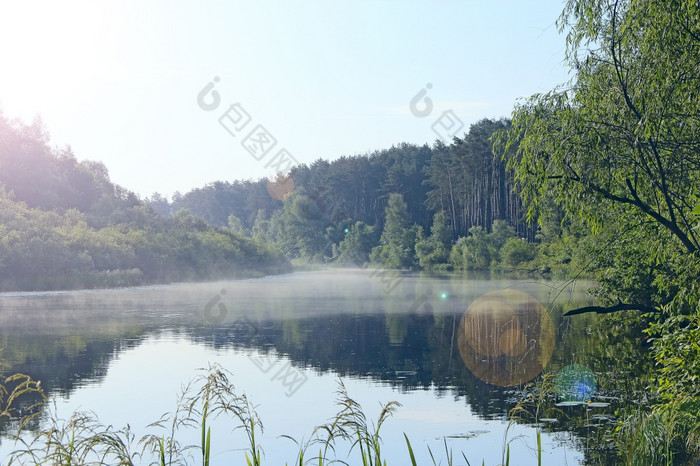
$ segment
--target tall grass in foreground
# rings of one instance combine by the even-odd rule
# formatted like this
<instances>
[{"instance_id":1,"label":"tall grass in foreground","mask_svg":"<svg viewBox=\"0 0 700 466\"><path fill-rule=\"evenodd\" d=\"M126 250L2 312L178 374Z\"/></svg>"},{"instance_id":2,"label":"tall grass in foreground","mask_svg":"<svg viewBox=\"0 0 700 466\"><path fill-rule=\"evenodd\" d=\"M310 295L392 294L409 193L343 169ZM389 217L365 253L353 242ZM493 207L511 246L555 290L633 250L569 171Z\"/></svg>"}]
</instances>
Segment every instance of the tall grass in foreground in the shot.
<instances>
[{"instance_id":1,"label":"tall grass in foreground","mask_svg":"<svg viewBox=\"0 0 700 466\"><path fill-rule=\"evenodd\" d=\"M15 374L1 379L0 380L0 421L13 419L13 412L17 403L20 398L24 399L28 396L38 400L28 406L22 408L23 414L20 420L19 430L22 430L30 422L39 415L40 409L43 405L44 395L39 382L32 380L29 376L22 374Z\"/></svg>"},{"instance_id":2,"label":"tall grass in foreground","mask_svg":"<svg viewBox=\"0 0 700 466\"><path fill-rule=\"evenodd\" d=\"M652 464L656 465L693 464L697 465L700 461L700 424L697 417L700 412L700 400L686 397L647 411L637 408L623 421L618 426L616 439L619 450L623 452L625 464L636 466Z\"/></svg>"},{"instance_id":3,"label":"tall grass in foreground","mask_svg":"<svg viewBox=\"0 0 700 466\"><path fill-rule=\"evenodd\" d=\"M82 412L75 412L68 420L52 419L50 425L39 432L35 436L30 442L19 439L25 448L17 451L12 454L8 464L56 465L65 466L94 464L127 465L135 465L134 461L140 457L140 453L134 451L134 437L129 426L118 430L101 424L93 414Z\"/></svg>"},{"instance_id":4,"label":"tall grass in foreground","mask_svg":"<svg viewBox=\"0 0 700 466\"><path fill-rule=\"evenodd\" d=\"M555 398L556 394L556 388L555 381L557 376L553 373L545 373L540 381L536 383L530 383L523 387L521 397L514 407L509 412L508 417L509 421L504 434L502 453L502 464L508 465L509 461L510 443L518 437L511 439L508 438L511 427L518 421L534 424L536 431L536 440L537 448L536 450L538 466L542 466L542 454L541 431L540 420L545 409L547 409L548 413L557 412L561 413L561 411L551 407L551 400Z\"/></svg>"},{"instance_id":5,"label":"tall grass in foreground","mask_svg":"<svg viewBox=\"0 0 700 466\"><path fill-rule=\"evenodd\" d=\"M178 399L176 409L149 426L149 433L137 441L130 427L119 429L101 424L93 413L76 412L66 421L49 414L45 427L32 434L31 440L18 434L19 449L11 454L8 465L110 465L127 466L145 464L157 466L210 465L214 443L211 424L219 417L234 419L244 441L239 464L258 466L264 463L264 452L257 440L264 429L254 406L245 394L237 394L229 373L215 364L184 387ZM376 422L368 420L360 404L351 398L344 384L339 380L337 395L338 413L328 423L315 428L308 439L297 440L289 436L282 436L297 444L297 454L290 466L343 464L347 465L384 466L388 463L382 451L381 428L400 406L396 401L382 405ZM689 461L696 454L700 433L700 426L693 424L693 409L700 408L694 400L679 400L674 409L646 414L639 413L638 418L621 424L618 437L622 463L627 464L677 464L678 460ZM555 391L553 374L546 374L539 383L525 385L521 399L509 413L509 422L504 434L501 465L510 466L510 444L521 436L509 438L511 427L518 421L533 423L536 429L536 446L529 446L535 452L538 466L542 464L542 447L540 421L544 415L550 415ZM20 395L28 393L36 394L40 387L25 376L14 376L5 380L14 383L14 389L0 388L0 416L8 417L10 407ZM428 446L428 453L433 465L454 466L457 455L461 464L472 466L464 453L454 454L443 438L444 452L433 452ZM414 449L405 433L406 455L402 458L389 458L394 464L418 465ZM184 445L177 440L184 430L193 430L200 434L199 445ZM228 446L240 443L240 433L237 439L216 440ZM685 445L678 445L677 430L683 430ZM341 445L347 449L344 455L339 450ZM684 456L678 452L691 452ZM19 430L26 425L24 420Z\"/></svg>"},{"instance_id":6,"label":"tall grass in foreground","mask_svg":"<svg viewBox=\"0 0 700 466\"><path fill-rule=\"evenodd\" d=\"M369 425L361 406L350 397L343 382L339 380L338 398L337 402L341 409L331 424L322 428L328 433L327 445L332 445L336 438L341 438L352 442L351 451L355 448L359 448L360 456L363 466L380 466L387 463L381 459L381 442L380 431L383 423L401 406L398 402L392 401L382 406L376 425Z\"/></svg>"},{"instance_id":7,"label":"tall grass in foreground","mask_svg":"<svg viewBox=\"0 0 700 466\"><path fill-rule=\"evenodd\" d=\"M125 466L144 464L157 466L210 465L213 445L211 423L221 416L236 420L237 430L242 430L246 441L241 453L247 466L259 466L263 464L264 452L257 439L264 427L247 395L237 394L229 373L215 364L182 389L175 412L165 414L148 428L152 431L137 441L129 425L121 430L101 424L93 413L76 412L68 419L60 419L55 415L49 415L48 425L37 432L28 440L18 434L19 449L11 454L8 465L58 465L63 466L103 464ZM298 452L291 466L338 464L372 466L383 466L388 463L382 454L381 428L401 405L393 401L382 406L376 422L368 420L361 405L350 396L343 382L339 381L337 396L338 412L330 422L315 428L308 439L299 441L289 436L283 436L298 445ZM197 429L200 433L200 445L184 445L178 441L178 434L185 429ZM338 459L336 450L342 441L349 445L345 461ZM453 465L453 456L445 441L445 453L448 465ZM417 463L407 436L407 447L413 465ZM434 464L438 464L433 452L428 449Z\"/></svg>"}]
</instances>

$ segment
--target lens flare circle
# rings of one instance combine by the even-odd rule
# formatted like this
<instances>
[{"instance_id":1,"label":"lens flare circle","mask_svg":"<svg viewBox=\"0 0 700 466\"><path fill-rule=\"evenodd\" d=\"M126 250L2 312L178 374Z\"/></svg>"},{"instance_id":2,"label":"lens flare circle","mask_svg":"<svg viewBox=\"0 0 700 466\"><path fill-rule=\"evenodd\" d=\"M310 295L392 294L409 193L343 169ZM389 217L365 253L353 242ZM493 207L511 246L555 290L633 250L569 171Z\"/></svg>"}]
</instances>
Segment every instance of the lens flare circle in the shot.
<instances>
[{"instance_id":1,"label":"lens flare circle","mask_svg":"<svg viewBox=\"0 0 700 466\"><path fill-rule=\"evenodd\" d=\"M267 193L273 198L277 200L283 201L293 193L295 186L293 178L288 175L279 174L273 179L267 181Z\"/></svg>"},{"instance_id":2,"label":"lens flare circle","mask_svg":"<svg viewBox=\"0 0 700 466\"><path fill-rule=\"evenodd\" d=\"M590 368L580 364L572 364L562 368L557 374L555 384L555 388L558 395L563 401L572 402L589 402L593 397L597 388L597 384L595 375Z\"/></svg>"},{"instance_id":3,"label":"lens flare circle","mask_svg":"<svg viewBox=\"0 0 700 466\"><path fill-rule=\"evenodd\" d=\"M555 331L550 316L540 302L530 295L517 290L507 289L487 293L474 300L465 312L461 320L458 335L458 344L461 357L466 366L475 376L488 383L500 386L510 386L519 385L533 379L541 372L548 363L554 349Z\"/></svg>"}]
</instances>

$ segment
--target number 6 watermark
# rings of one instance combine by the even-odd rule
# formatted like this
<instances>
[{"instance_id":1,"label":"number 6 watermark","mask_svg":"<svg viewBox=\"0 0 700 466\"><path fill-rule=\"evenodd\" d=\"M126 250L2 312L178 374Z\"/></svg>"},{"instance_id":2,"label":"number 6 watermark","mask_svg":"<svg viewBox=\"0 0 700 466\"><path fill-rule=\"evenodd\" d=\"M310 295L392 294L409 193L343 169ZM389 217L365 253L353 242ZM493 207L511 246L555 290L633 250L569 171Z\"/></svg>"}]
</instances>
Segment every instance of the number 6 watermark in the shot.
<instances>
[{"instance_id":1,"label":"number 6 watermark","mask_svg":"<svg viewBox=\"0 0 700 466\"><path fill-rule=\"evenodd\" d=\"M240 103L236 102L228 106L224 112L218 117L218 122L231 137L236 138L243 134L244 130L248 131L246 136L240 142L241 146L256 160L262 162L277 145L277 140L262 124L257 124L252 131L245 130L253 119ZM270 196L278 200L284 200L292 194L294 187L293 178L287 174L293 167L299 164L287 149L281 148L265 163L264 168L274 170L275 175L270 177L267 184L267 189ZM217 76L200 90L197 96L198 107L206 112L218 110L221 105L222 99L220 93L215 89L221 79Z\"/></svg>"}]
</instances>

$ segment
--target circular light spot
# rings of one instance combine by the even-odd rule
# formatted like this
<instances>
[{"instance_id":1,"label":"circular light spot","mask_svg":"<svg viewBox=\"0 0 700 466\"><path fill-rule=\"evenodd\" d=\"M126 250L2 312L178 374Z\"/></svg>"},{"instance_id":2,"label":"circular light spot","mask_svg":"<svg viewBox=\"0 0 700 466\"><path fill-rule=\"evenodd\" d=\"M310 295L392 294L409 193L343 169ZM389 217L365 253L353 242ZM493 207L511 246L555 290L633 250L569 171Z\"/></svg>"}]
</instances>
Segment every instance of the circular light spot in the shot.
<instances>
[{"instance_id":1,"label":"circular light spot","mask_svg":"<svg viewBox=\"0 0 700 466\"><path fill-rule=\"evenodd\" d=\"M527 345L526 339L523 333L517 328L508 328L500 336L499 341L499 345L502 352L510 356L517 356L525 352Z\"/></svg>"},{"instance_id":2,"label":"circular light spot","mask_svg":"<svg viewBox=\"0 0 700 466\"><path fill-rule=\"evenodd\" d=\"M294 189L294 181L291 176L278 173L275 179L267 181L267 190L269 195L273 198L282 201L289 197L292 193Z\"/></svg>"},{"instance_id":3,"label":"circular light spot","mask_svg":"<svg viewBox=\"0 0 700 466\"><path fill-rule=\"evenodd\" d=\"M489 356L498 356L504 353L500 348L500 337L503 332L518 325L517 318L513 308L509 306L504 302L498 300L484 299L486 295L473 302L463 317L465 336L470 346L479 354Z\"/></svg>"},{"instance_id":4,"label":"circular light spot","mask_svg":"<svg viewBox=\"0 0 700 466\"><path fill-rule=\"evenodd\" d=\"M571 364L561 369L557 374L555 385L556 390L559 397L568 402L587 402L591 400L595 393L597 386L595 375L588 367L578 364Z\"/></svg>"},{"instance_id":5,"label":"circular light spot","mask_svg":"<svg viewBox=\"0 0 700 466\"><path fill-rule=\"evenodd\" d=\"M468 369L479 378L494 385L505 386L519 385L536 377L548 363L553 351L555 330L548 313L539 301L524 292L509 289L490 292L474 300L465 312L460 323L458 335L458 344L461 357Z\"/></svg>"}]
</instances>

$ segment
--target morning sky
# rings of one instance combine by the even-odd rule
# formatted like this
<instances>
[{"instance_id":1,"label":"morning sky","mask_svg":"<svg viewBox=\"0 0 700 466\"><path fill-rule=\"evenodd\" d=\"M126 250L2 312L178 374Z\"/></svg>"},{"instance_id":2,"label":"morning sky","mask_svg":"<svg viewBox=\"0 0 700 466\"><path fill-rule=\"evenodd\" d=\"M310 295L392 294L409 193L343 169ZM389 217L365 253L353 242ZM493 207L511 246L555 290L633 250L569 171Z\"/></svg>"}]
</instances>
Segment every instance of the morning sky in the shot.
<instances>
[{"instance_id":1,"label":"morning sky","mask_svg":"<svg viewBox=\"0 0 700 466\"><path fill-rule=\"evenodd\" d=\"M569 79L563 61L565 42L554 24L563 7L563 2L505 1L319 0L279 1L257 0L192 2L164 1L98 2L0 1L0 107L6 116L30 121L39 113L57 146L69 144L78 159L100 160L108 166L113 181L141 194L184 192L214 180L254 179L274 174L264 158L256 161L241 142L259 124L277 141L267 158L284 149L299 163L365 153L403 142L432 143L438 136L433 127L447 109L465 125L459 136L478 118L509 116L517 99L548 90ZM235 103L250 119L239 134L231 135L218 120ZM207 112L198 103L198 93L214 79L221 105ZM424 89L424 94L411 112L410 101Z\"/></svg>"}]
</instances>

